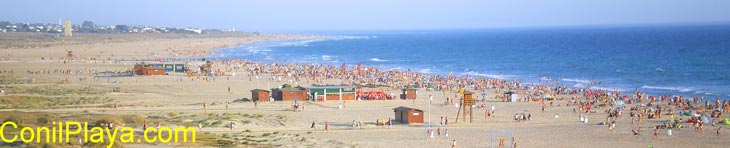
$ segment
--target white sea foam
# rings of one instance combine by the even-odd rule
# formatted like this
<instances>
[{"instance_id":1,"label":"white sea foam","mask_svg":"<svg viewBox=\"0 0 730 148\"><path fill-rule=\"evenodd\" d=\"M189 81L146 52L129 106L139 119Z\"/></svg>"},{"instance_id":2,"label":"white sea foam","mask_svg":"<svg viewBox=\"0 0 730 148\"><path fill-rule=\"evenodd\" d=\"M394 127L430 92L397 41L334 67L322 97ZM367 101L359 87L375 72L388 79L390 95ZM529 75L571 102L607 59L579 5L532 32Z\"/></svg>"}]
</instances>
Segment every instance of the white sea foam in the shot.
<instances>
[{"instance_id":1,"label":"white sea foam","mask_svg":"<svg viewBox=\"0 0 730 148\"><path fill-rule=\"evenodd\" d=\"M427 69L422 69L417 72L427 74L430 73L435 73L430 70L432 69L425 68Z\"/></svg>"},{"instance_id":2,"label":"white sea foam","mask_svg":"<svg viewBox=\"0 0 730 148\"><path fill-rule=\"evenodd\" d=\"M384 62L389 60L385 60L377 58L373 58L368 60L371 60L369 61L380 62Z\"/></svg>"},{"instance_id":3,"label":"white sea foam","mask_svg":"<svg viewBox=\"0 0 730 148\"><path fill-rule=\"evenodd\" d=\"M694 91L694 89L690 87L670 87L652 86L644 85L640 88L648 89L663 90L677 91L682 92L689 92Z\"/></svg>"},{"instance_id":4,"label":"white sea foam","mask_svg":"<svg viewBox=\"0 0 730 148\"><path fill-rule=\"evenodd\" d=\"M472 71L468 71L470 72L459 73L462 75L467 75L467 74L471 76L478 76L490 78L496 79L500 79L504 80L515 77L516 76L510 75L492 74L488 74L480 73Z\"/></svg>"},{"instance_id":5,"label":"white sea foam","mask_svg":"<svg viewBox=\"0 0 730 148\"><path fill-rule=\"evenodd\" d=\"M572 79L564 78L560 80L570 82L583 83L591 83L591 82L590 80L580 79Z\"/></svg>"},{"instance_id":6,"label":"white sea foam","mask_svg":"<svg viewBox=\"0 0 730 148\"><path fill-rule=\"evenodd\" d=\"M340 40L357 39L369 39L372 37L368 36L332 36L325 39L328 40Z\"/></svg>"},{"instance_id":7,"label":"white sea foam","mask_svg":"<svg viewBox=\"0 0 730 148\"><path fill-rule=\"evenodd\" d=\"M592 89L602 90L615 91L622 91L622 92L626 90L618 88L609 88L596 86L593 86L589 88Z\"/></svg>"},{"instance_id":8,"label":"white sea foam","mask_svg":"<svg viewBox=\"0 0 730 148\"><path fill-rule=\"evenodd\" d=\"M579 83L576 84L572 86L575 88L581 88L585 87L583 84Z\"/></svg>"},{"instance_id":9,"label":"white sea foam","mask_svg":"<svg viewBox=\"0 0 730 148\"><path fill-rule=\"evenodd\" d=\"M325 38L323 38L321 39L301 40L289 41L279 42L275 44L264 45L261 47L274 47L291 46L308 46L309 43L315 42L329 40Z\"/></svg>"},{"instance_id":10,"label":"white sea foam","mask_svg":"<svg viewBox=\"0 0 730 148\"><path fill-rule=\"evenodd\" d=\"M490 78L499 79L504 79L502 80L510 79L507 77L513 77L508 75L504 75L488 74L480 74L480 76L482 76Z\"/></svg>"},{"instance_id":11,"label":"white sea foam","mask_svg":"<svg viewBox=\"0 0 730 148\"><path fill-rule=\"evenodd\" d=\"M335 56L325 55L321 55L321 59L325 61L331 61L335 59L337 57Z\"/></svg>"}]
</instances>

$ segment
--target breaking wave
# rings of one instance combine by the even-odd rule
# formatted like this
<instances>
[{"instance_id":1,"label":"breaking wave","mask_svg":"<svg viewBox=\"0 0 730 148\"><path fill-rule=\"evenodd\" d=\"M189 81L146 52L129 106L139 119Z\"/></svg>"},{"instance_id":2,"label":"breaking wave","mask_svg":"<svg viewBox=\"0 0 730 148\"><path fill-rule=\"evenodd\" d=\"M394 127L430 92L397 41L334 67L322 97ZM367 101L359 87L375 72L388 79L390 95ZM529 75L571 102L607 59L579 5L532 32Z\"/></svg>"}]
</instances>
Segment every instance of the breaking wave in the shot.
<instances>
[{"instance_id":1,"label":"breaking wave","mask_svg":"<svg viewBox=\"0 0 730 148\"><path fill-rule=\"evenodd\" d=\"M644 85L640 88L648 89L663 90L677 91L682 92L690 92L694 91L694 89L690 87L668 87L652 86Z\"/></svg>"}]
</instances>

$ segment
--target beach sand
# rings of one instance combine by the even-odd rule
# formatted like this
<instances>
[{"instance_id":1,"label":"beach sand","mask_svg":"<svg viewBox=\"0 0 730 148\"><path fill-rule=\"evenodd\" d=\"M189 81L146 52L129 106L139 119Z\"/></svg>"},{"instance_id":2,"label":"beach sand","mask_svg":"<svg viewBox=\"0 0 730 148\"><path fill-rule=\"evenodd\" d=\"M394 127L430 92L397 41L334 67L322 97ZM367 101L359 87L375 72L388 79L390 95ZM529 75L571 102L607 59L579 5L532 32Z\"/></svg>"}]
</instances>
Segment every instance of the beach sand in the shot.
<instances>
[{"instance_id":1,"label":"beach sand","mask_svg":"<svg viewBox=\"0 0 730 148\"><path fill-rule=\"evenodd\" d=\"M652 137L652 126L668 119L666 115L659 119L649 119L639 126L632 126L630 118L626 114L617 121L617 127L611 131L604 125L596 125L607 118L604 108L595 109L597 113L573 113L574 106L566 106L568 101L558 100L543 113L539 102L502 102L493 98L476 105L486 104L487 108L473 108L473 122L455 121L458 110L454 105L443 105L447 97L453 97L456 92L439 92L420 89L416 100L347 101L344 109L338 109L339 101L313 102L304 103L304 111L295 112L290 109L292 102L260 102L257 107L251 102L241 101L242 98L251 98L251 90L277 87L288 82L251 79L241 70L235 77L228 74L208 81L181 75L121 77L95 79L90 75L62 74L29 74L28 71L35 71L59 69L109 71L121 71L130 70L136 61L109 62L111 60L153 59L155 54L165 58L201 56L214 49L261 41L322 38L319 36L295 35L207 35L147 34L79 34L69 38L41 36L37 34L0 34L4 44L0 50L0 69L14 73L2 73L2 89L7 92L0 95L4 104L0 110L0 120L19 118L29 126L48 125L36 121L41 117L62 120L82 120L91 122L103 119L116 120L141 131L142 121L148 121L149 126L159 121L165 126L195 126L199 123L205 123L205 127L198 130L199 141L195 143L115 143L127 147L188 146L199 147L221 147L225 146L242 147L451 147L453 139L457 141L456 147L490 147L490 138L494 137L494 148L501 139L505 139L509 146L510 133L519 147L725 147L730 144L727 134L715 135L715 129L722 126L723 131L728 131L725 125L707 126L700 133L691 128L674 130L672 136L668 136L666 129L661 129L657 140ZM440 117L449 117L449 137L426 138L426 124L394 124L392 128L377 127L372 123L377 119L394 118L393 108L399 106L413 107L424 111L425 119L435 126L439 126ZM511 117L526 110L533 116L533 120L518 122ZM63 62L60 58L65 57L68 50L73 51L73 55L87 59ZM494 117L485 118L485 110L492 105L496 106ZM365 122L361 129L351 127L353 120ZM630 130L643 126L641 135L635 137ZM585 115L590 119L588 124L580 122L578 115ZM328 79L324 84L338 84L340 80ZM237 126L231 130L226 126L232 121ZM428 95L434 95L433 103L429 104ZM203 103L208 104L208 113L204 113ZM329 130L324 130L324 121L330 124ZM315 130L309 127L313 121L317 123ZM400 94L400 90L389 90L394 94ZM299 85L312 85L303 81ZM491 97L498 93L489 91ZM225 102L232 102L226 109ZM118 86L119 92L111 91Z\"/></svg>"}]
</instances>

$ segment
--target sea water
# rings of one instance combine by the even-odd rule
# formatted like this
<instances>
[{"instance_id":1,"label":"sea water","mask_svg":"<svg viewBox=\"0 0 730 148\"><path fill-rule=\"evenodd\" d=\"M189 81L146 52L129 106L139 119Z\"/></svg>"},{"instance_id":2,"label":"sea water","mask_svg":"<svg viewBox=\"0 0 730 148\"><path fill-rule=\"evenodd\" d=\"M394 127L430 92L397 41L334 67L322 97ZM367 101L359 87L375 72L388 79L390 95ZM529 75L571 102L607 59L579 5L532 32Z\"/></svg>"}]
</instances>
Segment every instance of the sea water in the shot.
<instances>
[{"instance_id":1,"label":"sea water","mask_svg":"<svg viewBox=\"0 0 730 148\"><path fill-rule=\"evenodd\" d=\"M449 74L478 76L501 79L522 81L526 83L559 83L570 87L617 90L632 92L638 89L654 95L661 94L730 98L730 25L696 25L692 26L662 26L600 27L521 29L449 30L421 31L366 31L325 33L329 38L303 41L280 41L256 43L221 49L212 52L209 58L240 59L248 59L266 62L307 64L312 63L329 64L340 66L343 62L350 66L360 63L367 66L379 67L386 70L392 69L442 75Z\"/></svg>"}]
</instances>

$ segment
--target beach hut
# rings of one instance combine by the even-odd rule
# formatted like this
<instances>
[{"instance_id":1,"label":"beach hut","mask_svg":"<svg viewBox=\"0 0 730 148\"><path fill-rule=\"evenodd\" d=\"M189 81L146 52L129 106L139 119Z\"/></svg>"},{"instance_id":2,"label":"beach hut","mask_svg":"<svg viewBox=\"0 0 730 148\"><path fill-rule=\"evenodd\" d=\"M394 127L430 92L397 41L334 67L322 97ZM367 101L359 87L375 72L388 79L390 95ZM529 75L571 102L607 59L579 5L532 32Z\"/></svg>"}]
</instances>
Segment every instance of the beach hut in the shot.
<instances>
[{"instance_id":1,"label":"beach hut","mask_svg":"<svg viewBox=\"0 0 730 148\"><path fill-rule=\"evenodd\" d=\"M409 87L407 88L402 89L401 99L416 99L417 93L417 89Z\"/></svg>"},{"instance_id":2,"label":"beach hut","mask_svg":"<svg viewBox=\"0 0 730 148\"><path fill-rule=\"evenodd\" d=\"M509 98L510 102L518 102L518 98L519 98L517 93L512 91L509 91L504 94Z\"/></svg>"},{"instance_id":3,"label":"beach hut","mask_svg":"<svg viewBox=\"0 0 730 148\"><path fill-rule=\"evenodd\" d=\"M272 95L275 100L280 101L286 101L301 100L305 100L307 97L305 89L301 87L293 87L287 84L286 84L279 88L272 89Z\"/></svg>"},{"instance_id":4,"label":"beach hut","mask_svg":"<svg viewBox=\"0 0 730 148\"><path fill-rule=\"evenodd\" d=\"M164 68L165 71L168 72L184 73L188 71L186 64L177 64L171 63L169 64L152 64L153 67L160 67Z\"/></svg>"},{"instance_id":5,"label":"beach hut","mask_svg":"<svg viewBox=\"0 0 730 148\"><path fill-rule=\"evenodd\" d=\"M259 89L255 89L253 90L252 91L252 101L257 101L261 102L270 101L269 97L270 95L270 91L266 90Z\"/></svg>"},{"instance_id":6,"label":"beach hut","mask_svg":"<svg viewBox=\"0 0 730 148\"><path fill-rule=\"evenodd\" d=\"M165 71L164 67L156 66L151 64L147 64L142 63L138 64L135 64L133 71L134 75L165 75Z\"/></svg>"},{"instance_id":7,"label":"beach hut","mask_svg":"<svg viewBox=\"0 0 730 148\"><path fill-rule=\"evenodd\" d=\"M395 113L395 121L406 124L417 123L423 123L424 115L423 111L418 109L401 106L399 107L393 108L393 109Z\"/></svg>"},{"instance_id":8,"label":"beach hut","mask_svg":"<svg viewBox=\"0 0 730 148\"><path fill-rule=\"evenodd\" d=\"M316 101L339 100L355 100L356 98L356 86L342 85L324 85L320 86L315 85L311 86L305 86L302 88L306 89L307 94L312 96Z\"/></svg>"}]
</instances>

